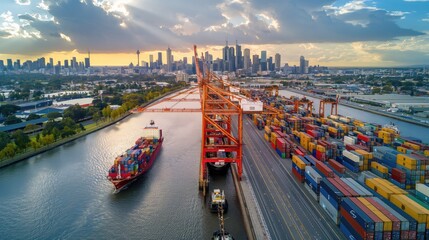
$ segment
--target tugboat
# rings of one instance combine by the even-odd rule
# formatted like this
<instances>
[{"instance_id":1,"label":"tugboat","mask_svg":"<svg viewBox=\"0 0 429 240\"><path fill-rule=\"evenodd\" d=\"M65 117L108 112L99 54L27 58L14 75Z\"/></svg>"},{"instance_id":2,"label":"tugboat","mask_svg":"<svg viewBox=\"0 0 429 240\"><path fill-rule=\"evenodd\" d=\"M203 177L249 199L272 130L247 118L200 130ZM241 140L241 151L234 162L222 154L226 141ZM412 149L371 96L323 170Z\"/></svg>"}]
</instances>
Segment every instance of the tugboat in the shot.
<instances>
[{"instance_id":1,"label":"tugboat","mask_svg":"<svg viewBox=\"0 0 429 240\"><path fill-rule=\"evenodd\" d=\"M220 204L218 208L219 229L220 230L215 231L212 236L212 240L234 240L233 236L228 232L225 230L224 223L224 218L223 216L224 210L221 204Z\"/></svg>"},{"instance_id":2,"label":"tugboat","mask_svg":"<svg viewBox=\"0 0 429 240\"><path fill-rule=\"evenodd\" d=\"M210 211L213 213L215 213L219 211L219 207L221 207L223 212L224 211L227 212L228 208L228 203L225 197L224 191L220 192L222 191L219 189L214 189L211 195L211 198L209 203Z\"/></svg>"}]
</instances>

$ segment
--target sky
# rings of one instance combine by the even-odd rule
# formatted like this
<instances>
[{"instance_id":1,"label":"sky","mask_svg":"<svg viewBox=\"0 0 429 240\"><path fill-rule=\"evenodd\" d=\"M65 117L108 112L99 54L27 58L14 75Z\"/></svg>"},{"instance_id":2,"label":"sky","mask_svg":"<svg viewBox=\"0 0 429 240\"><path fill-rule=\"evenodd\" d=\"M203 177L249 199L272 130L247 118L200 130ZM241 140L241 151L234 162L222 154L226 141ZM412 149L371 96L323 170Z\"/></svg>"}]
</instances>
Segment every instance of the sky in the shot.
<instances>
[{"instance_id":1,"label":"sky","mask_svg":"<svg viewBox=\"0 0 429 240\"><path fill-rule=\"evenodd\" d=\"M249 48L252 54L260 54L261 50L266 50L271 57L280 52L283 64L298 65L300 55L309 60L310 65L387 67L429 64L429 0L256 0L60 0L0 0L0 60L8 59L35 60L40 57L53 58L55 62L75 56L81 61L91 51L91 64L99 66L137 64L136 49L140 50L140 60L148 61L149 54L153 54L156 60L158 51L163 52L164 62L167 46L172 49L175 60L185 57L191 58L194 44L198 45L198 52L208 51L216 57L221 57L221 51L227 39L230 46L238 42L243 48Z\"/></svg>"}]
</instances>

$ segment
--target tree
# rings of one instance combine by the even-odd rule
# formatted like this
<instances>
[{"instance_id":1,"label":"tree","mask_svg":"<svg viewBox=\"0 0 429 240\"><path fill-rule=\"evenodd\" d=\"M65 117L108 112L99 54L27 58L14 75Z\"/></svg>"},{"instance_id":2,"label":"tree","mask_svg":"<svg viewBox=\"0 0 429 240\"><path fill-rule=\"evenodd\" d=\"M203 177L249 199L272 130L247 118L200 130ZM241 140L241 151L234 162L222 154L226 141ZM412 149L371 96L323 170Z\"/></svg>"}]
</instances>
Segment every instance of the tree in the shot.
<instances>
[{"instance_id":1,"label":"tree","mask_svg":"<svg viewBox=\"0 0 429 240\"><path fill-rule=\"evenodd\" d=\"M71 106L65 110L63 115L65 118L68 117L72 118L75 122L77 122L82 119L86 117L86 110L82 108L82 107L77 104L73 106Z\"/></svg>"},{"instance_id":2,"label":"tree","mask_svg":"<svg viewBox=\"0 0 429 240\"><path fill-rule=\"evenodd\" d=\"M0 152L0 157L3 158L11 158L15 156L17 152L18 149L15 143L8 143L4 149Z\"/></svg>"},{"instance_id":3,"label":"tree","mask_svg":"<svg viewBox=\"0 0 429 240\"><path fill-rule=\"evenodd\" d=\"M8 116L14 114L19 110L20 110L20 107L15 105L10 104L6 104L1 106L0 107L0 113L4 116Z\"/></svg>"},{"instance_id":4,"label":"tree","mask_svg":"<svg viewBox=\"0 0 429 240\"><path fill-rule=\"evenodd\" d=\"M27 148L27 147L30 142L30 140L27 134L26 134L21 130L16 130L12 135L12 139L13 137L15 144L20 148L18 149L23 149Z\"/></svg>"},{"instance_id":5,"label":"tree","mask_svg":"<svg viewBox=\"0 0 429 240\"><path fill-rule=\"evenodd\" d=\"M62 117L62 114L58 112L51 112L47 114L46 117L51 121L52 121L57 118Z\"/></svg>"},{"instance_id":6,"label":"tree","mask_svg":"<svg viewBox=\"0 0 429 240\"><path fill-rule=\"evenodd\" d=\"M375 94L380 94L381 92L381 88L377 87L375 87L372 89L372 93Z\"/></svg>"},{"instance_id":7,"label":"tree","mask_svg":"<svg viewBox=\"0 0 429 240\"><path fill-rule=\"evenodd\" d=\"M105 107L102 111L102 113L103 117L108 118L110 118L111 112L112 114L112 108L111 110L110 106Z\"/></svg>"},{"instance_id":8,"label":"tree","mask_svg":"<svg viewBox=\"0 0 429 240\"><path fill-rule=\"evenodd\" d=\"M30 114L29 115L26 120L27 121L29 121L41 118L39 115L32 113Z\"/></svg>"},{"instance_id":9,"label":"tree","mask_svg":"<svg viewBox=\"0 0 429 240\"><path fill-rule=\"evenodd\" d=\"M21 123L22 121L22 120L14 115L9 115L4 122L4 125L10 125L18 123Z\"/></svg>"},{"instance_id":10,"label":"tree","mask_svg":"<svg viewBox=\"0 0 429 240\"><path fill-rule=\"evenodd\" d=\"M9 134L8 134L4 132L0 132L0 150L1 150L6 147L7 144L10 143L10 138Z\"/></svg>"},{"instance_id":11,"label":"tree","mask_svg":"<svg viewBox=\"0 0 429 240\"><path fill-rule=\"evenodd\" d=\"M24 132L27 133L32 133L36 130L40 128L40 127L34 124L29 124L24 128Z\"/></svg>"}]
</instances>

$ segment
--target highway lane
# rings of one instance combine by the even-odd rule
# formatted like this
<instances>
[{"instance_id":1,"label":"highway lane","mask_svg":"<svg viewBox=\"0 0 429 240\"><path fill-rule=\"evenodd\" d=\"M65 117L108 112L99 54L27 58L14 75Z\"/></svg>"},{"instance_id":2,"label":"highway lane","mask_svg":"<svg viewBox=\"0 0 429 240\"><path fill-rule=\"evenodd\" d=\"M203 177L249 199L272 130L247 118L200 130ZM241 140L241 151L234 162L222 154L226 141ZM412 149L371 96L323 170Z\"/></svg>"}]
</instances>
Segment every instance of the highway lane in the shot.
<instances>
[{"instance_id":1,"label":"highway lane","mask_svg":"<svg viewBox=\"0 0 429 240\"><path fill-rule=\"evenodd\" d=\"M315 200L309 194L302 183L298 183L291 172L292 167L291 160L281 159L277 154L263 138L263 131L257 130L254 126L252 122L248 117L244 117L243 136L244 145L243 150L243 164L254 191L270 234L273 239L344 239L344 238L338 227L333 223Z\"/></svg>"}]
</instances>

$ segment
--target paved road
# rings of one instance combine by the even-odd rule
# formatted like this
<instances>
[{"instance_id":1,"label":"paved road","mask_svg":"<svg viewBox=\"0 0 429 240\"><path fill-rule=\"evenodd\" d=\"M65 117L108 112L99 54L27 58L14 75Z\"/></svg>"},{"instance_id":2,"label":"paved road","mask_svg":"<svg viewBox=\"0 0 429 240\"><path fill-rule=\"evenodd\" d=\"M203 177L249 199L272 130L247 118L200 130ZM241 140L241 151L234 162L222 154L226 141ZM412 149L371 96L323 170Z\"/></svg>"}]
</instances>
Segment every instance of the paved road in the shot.
<instances>
[{"instance_id":1,"label":"paved road","mask_svg":"<svg viewBox=\"0 0 429 240\"><path fill-rule=\"evenodd\" d=\"M297 182L291 172L292 164L290 159L281 159L277 154L263 138L263 131L257 130L248 116L244 117L243 138L244 143L243 154L243 163L245 170L252 185L255 195L268 228L269 233L272 239L303 239L307 240L314 239L344 239L344 237L338 228L305 189L303 184Z\"/></svg>"}]
</instances>

